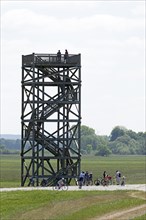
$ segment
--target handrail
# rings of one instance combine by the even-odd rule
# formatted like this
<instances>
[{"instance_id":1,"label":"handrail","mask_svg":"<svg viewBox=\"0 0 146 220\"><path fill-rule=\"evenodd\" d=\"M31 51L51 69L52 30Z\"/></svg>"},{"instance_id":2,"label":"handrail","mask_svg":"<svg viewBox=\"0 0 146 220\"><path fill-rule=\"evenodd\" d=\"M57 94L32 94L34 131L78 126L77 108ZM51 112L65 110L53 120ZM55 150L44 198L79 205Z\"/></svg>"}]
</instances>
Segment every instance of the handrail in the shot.
<instances>
[{"instance_id":1,"label":"handrail","mask_svg":"<svg viewBox=\"0 0 146 220\"><path fill-rule=\"evenodd\" d=\"M35 64L79 64L80 62L80 54L76 55L72 54L69 54L67 58L65 58L65 54L61 54L60 58L59 56L58 58L57 54L31 54L29 55L23 55L23 61L24 65L28 65L31 64L32 66L33 62Z\"/></svg>"}]
</instances>

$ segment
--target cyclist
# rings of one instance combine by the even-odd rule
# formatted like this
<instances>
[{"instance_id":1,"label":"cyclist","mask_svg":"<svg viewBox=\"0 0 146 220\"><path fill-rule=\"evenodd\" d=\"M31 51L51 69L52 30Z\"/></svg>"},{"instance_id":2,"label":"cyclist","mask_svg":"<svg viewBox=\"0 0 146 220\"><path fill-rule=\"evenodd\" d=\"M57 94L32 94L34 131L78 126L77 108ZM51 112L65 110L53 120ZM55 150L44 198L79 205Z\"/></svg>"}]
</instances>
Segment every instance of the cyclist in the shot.
<instances>
[{"instance_id":1,"label":"cyclist","mask_svg":"<svg viewBox=\"0 0 146 220\"><path fill-rule=\"evenodd\" d=\"M60 189L64 184L64 180L65 182L64 178L61 178L57 183L57 184L59 188Z\"/></svg>"}]
</instances>

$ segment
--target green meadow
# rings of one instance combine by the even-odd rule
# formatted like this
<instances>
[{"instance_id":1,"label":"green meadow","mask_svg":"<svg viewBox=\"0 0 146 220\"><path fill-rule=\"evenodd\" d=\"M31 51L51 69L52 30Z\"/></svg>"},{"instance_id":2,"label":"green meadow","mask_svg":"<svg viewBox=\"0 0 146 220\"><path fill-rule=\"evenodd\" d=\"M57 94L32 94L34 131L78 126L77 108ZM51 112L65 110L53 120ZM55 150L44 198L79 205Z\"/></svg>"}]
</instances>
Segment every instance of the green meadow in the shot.
<instances>
[{"instance_id":1,"label":"green meadow","mask_svg":"<svg viewBox=\"0 0 146 220\"><path fill-rule=\"evenodd\" d=\"M114 176L116 170L120 170L122 174L122 175L126 176L126 183L129 184L142 184L146 183L146 173L145 175L146 167L146 160L145 156L113 156L105 157L87 156L83 156L81 162L81 170L86 171L92 172L93 174L93 179L96 179L97 177L101 177L104 170L106 170L109 175ZM0 187L16 187L20 186L20 178L21 168L20 163L21 165L20 156L18 155L1 155L0 170ZM71 183L74 184L74 181Z\"/></svg>"},{"instance_id":2,"label":"green meadow","mask_svg":"<svg viewBox=\"0 0 146 220\"><path fill-rule=\"evenodd\" d=\"M79 219L82 220L96 218L114 211L121 211L145 204L144 192L130 191L116 191L110 192L106 191L79 191L75 192L69 191L42 191L35 190L31 191L25 191L5 192L1 193L1 220L17 220L15 219L24 220L71 220Z\"/></svg>"},{"instance_id":3,"label":"green meadow","mask_svg":"<svg viewBox=\"0 0 146 220\"><path fill-rule=\"evenodd\" d=\"M146 193L138 191L73 191L60 191L34 190L32 191L24 191L0 192L0 199L1 204L0 209L0 219L3 220L52 220L72 220L79 219L84 220L93 219L97 219L102 216L111 213L124 211L145 204L146 198ZM103 157L85 156L82 158L81 169L85 171L93 172L94 180L98 175L98 177L102 176L103 171L106 170L108 174L113 176L118 168L126 178L128 184L145 183L145 165L146 161L144 156L117 156ZM0 167L1 187L16 187L20 186L20 157L17 155L1 155ZM139 213L138 216L133 217L134 220L144 220L146 216L142 213Z\"/></svg>"}]
</instances>

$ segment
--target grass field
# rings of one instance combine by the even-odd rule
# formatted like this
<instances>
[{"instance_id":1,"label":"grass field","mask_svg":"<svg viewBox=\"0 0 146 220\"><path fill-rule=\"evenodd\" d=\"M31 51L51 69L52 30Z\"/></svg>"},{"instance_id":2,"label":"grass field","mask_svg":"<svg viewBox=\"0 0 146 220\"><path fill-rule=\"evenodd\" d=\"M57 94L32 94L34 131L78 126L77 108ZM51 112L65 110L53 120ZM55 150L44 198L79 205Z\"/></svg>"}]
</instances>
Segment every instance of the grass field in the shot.
<instances>
[{"instance_id":1,"label":"grass field","mask_svg":"<svg viewBox=\"0 0 146 220\"><path fill-rule=\"evenodd\" d=\"M122 175L126 176L126 183L129 184L142 184L146 183L146 173L145 175L146 167L146 160L145 156L113 156L107 157L84 156L82 159L81 165L81 169L85 171L88 170L93 172L93 176L94 180L98 175L98 177L102 176L103 171L106 170L108 174L112 176L115 175L115 171L118 169L122 172ZM0 187L16 187L20 186L20 163L21 163L19 155L1 155L0 174Z\"/></svg>"},{"instance_id":2,"label":"grass field","mask_svg":"<svg viewBox=\"0 0 146 220\"><path fill-rule=\"evenodd\" d=\"M120 170L122 174L122 175L126 176L126 183L129 184L138 184L146 183L146 157L144 156L112 156L108 157L91 157L93 158L88 157L84 157L82 161L82 169L85 170L93 171L94 176L102 176L103 171L106 170L109 175L114 176L116 170Z\"/></svg>"},{"instance_id":3,"label":"grass field","mask_svg":"<svg viewBox=\"0 0 146 220\"><path fill-rule=\"evenodd\" d=\"M145 204L146 198L145 192L133 191L85 191L74 191L76 192L68 191L38 191L35 190L31 191L26 191L4 192L0 192L1 203L0 212L1 214L0 219L3 220L23 220L51 220L72 220L79 219L84 220L97 218L111 212L119 212ZM102 176L103 171L106 170L108 174L113 176L118 168L127 178L127 183L132 184L145 183L145 168L146 162L144 156L127 156L93 157L86 156L82 158L81 169L85 171L92 171L95 179L98 176ZM1 160L0 181L1 187L16 187L20 186L20 157L17 155L2 155ZM140 214L140 216L132 219L136 220L145 220L146 215Z\"/></svg>"},{"instance_id":4,"label":"grass field","mask_svg":"<svg viewBox=\"0 0 146 220\"><path fill-rule=\"evenodd\" d=\"M1 192L1 220L11 220L15 219L24 220L71 220L79 219L82 220L91 219L95 217L99 217L108 213L126 210L133 207L139 206L145 203L144 192L130 191L116 191L110 192L90 191L80 191L76 192L66 191L30 191ZM144 220L144 216L138 219Z\"/></svg>"}]
</instances>

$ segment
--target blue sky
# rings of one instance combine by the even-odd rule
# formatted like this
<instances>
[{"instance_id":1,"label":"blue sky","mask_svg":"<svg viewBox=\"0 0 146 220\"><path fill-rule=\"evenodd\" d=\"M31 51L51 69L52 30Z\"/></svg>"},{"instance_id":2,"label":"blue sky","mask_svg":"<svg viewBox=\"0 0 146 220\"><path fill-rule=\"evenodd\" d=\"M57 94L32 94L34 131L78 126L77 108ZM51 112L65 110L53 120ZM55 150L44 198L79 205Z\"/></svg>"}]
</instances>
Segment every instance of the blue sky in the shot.
<instances>
[{"instance_id":1,"label":"blue sky","mask_svg":"<svg viewBox=\"0 0 146 220\"><path fill-rule=\"evenodd\" d=\"M70 54L76 54L81 53L81 57L82 67L81 71L82 77L82 124L86 125L95 129L96 134L103 135L109 135L112 130L116 125L120 125L137 132L140 131L145 131L145 1L2 1L1 4L1 92L1 133L20 134L21 130L21 56L27 54L34 52L39 53L55 53L60 49L63 53L67 48Z\"/></svg>"}]
</instances>

